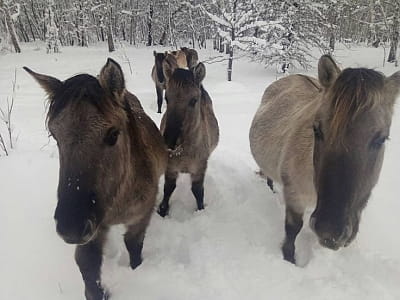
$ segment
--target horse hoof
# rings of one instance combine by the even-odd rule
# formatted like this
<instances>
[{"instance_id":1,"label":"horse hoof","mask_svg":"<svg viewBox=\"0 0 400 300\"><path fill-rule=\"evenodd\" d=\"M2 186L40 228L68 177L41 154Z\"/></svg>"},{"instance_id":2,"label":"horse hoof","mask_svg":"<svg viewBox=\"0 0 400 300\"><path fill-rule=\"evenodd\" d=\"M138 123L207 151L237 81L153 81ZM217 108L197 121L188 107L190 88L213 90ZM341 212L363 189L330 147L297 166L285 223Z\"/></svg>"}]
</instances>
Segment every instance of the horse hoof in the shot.
<instances>
[{"instance_id":1,"label":"horse hoof","mask_svg":"<svg viewBox=\"0 0 400 300\"><path fill-rule=\"evenodd\" d=\"M103 296L102 300L109 300L110 299L110 295L106 290L103 294Z\"/></svg>"},{"instance_id":2,"label":"horse hoof","mask_svg":"<svg viewBox=\"0 0 400 300\"><path fill-rule=\"evenodd\" d=\"M156 112L161 114L162 113L161 110L159 110Z\"/></svg>"},{"instance_id":3,"label":"horse hoof","mask_svg":"<svg viewBox=\"0 0 400 300\"><path fill-rule=\"evenodd\" d=\"M106 290L101 287L96 288L98 289L92 290L87 290L85 291L85 295L86 299L91 300L109 300L110 298L110 293Z\"/></svg>"},{"instance_id":4,"label":"horse hoof","mask_svg":"<svg viewBox=\"0 0 400 300\"><path fill-rule=\"evenodd\" d=\"M142 259L140 258L138 259L137 259L131 262L130 265L132 269L133 270L137 268L137 267L141 265L142 261Z\"/></svg>"},{"instance_id":5,"label":"horse hoof","mask_svg":"<svg viewBox=\"0 0 400 300\"><path fill-rule=\"evenodd\" d=\"M167 206L165 206L161 204L158 209L157 212L160 216L164 218L167 214L168 216L169 207Z\"/></svg>"},{"instance_id":6,"label":"horse hoof","mask_svg":"<svg viewBox=\"0 0 400 300\"><path fill-rule=\"evenodd\" d=\"M284 261L285 260L293 264L294 265L296 265L296 261L294 257L284 257Z\"/></svg>"}]
</instances>

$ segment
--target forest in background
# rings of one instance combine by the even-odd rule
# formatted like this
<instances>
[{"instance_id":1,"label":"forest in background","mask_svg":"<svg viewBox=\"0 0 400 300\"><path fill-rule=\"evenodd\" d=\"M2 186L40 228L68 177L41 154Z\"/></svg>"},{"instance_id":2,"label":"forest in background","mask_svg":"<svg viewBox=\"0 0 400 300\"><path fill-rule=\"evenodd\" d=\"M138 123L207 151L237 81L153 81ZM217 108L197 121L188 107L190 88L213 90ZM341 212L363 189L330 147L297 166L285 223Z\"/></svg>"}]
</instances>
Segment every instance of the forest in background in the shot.
<instances>
[{"instance_id":1,"label":"forest in background","mask_svg":"<svg viewBox=\"0 0 400 300\"><path fill-rule=\"evenodd\" d=\"M283 72L293 64L306 68L309 66L310 51L314 47L319 47L325 53L333 53L336 43L353 43L385 48L386 61L397 64L397 49L399 36L400 0L284 0L185 0L62 0L0 0L0 35L2 52L12 51L21 52L20 42L44 41L48 52L58 52L62 46L75 46L88 47L100 42L107 42L109 51L115 50L115 44L122 42L134 45L161 45L173 47L188 46L195 48L206 47L206 40L213 40L214 49L219 52L226 53L229 60L228 75L229 81L234 57L245 55L268 66L279 66Z\"/></svg>"}]
</instances>

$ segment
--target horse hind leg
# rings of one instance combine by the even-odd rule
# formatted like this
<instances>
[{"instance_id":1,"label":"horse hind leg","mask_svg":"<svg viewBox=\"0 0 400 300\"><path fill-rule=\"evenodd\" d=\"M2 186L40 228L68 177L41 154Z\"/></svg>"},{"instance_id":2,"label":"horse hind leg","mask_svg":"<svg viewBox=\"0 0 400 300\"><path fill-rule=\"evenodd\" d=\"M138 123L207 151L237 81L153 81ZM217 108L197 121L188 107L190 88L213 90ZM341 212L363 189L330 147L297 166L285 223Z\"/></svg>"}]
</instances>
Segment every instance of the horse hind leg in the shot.
<instances>
[{"instance_id":1,"label":"horse hind leg","mask_svg":"<svg viewBox=\"0 0 400 300\"><path fill-rule=\"evenodd\" d=\"M161 113L161 111L163 100L163 89L157 85L156 86L157 100L157 104L158 108L157 113Z\"/></svg>"},{"instance_id":2,"label":"horse hind leg","mask_svg":"<svg viewBox=\"0 0 400 300\"><path fill-rule=\"evenodd\" d=\"M267 178L267 184L269 188L270 188L273 193L275 193L274 184L272 179L268 177Z\"/></svg>"},{"instance_id":3,"label":"horse hind leg","mask_svg":"<svg viewBox=\"0 0 400 300\"><path fill-rule=\"evenodd\" d=\"M285 227L285 238L281 248L284 259L294 264L296 263L295 256L295 241L298 234L302 228L303 222L304 208L300 208L296 207L297 209L285 198L286 204Z\"/></svg>"},{"instance_id":4,"label":"horse hind leg","mask_svg":"<svg viewBox=\"0 0 400 300\"><path fill-rule=\"evenodd\" d=\"M105 230L101 230L95 239L84 245L77 245L75 252L75 259L77 263L83 278L85 286L85 295L87 300L105 300L109 299L109 293L102 287L101 282L100 275L100 271L102 263L102 252L105 234Z\"/></svg>"}]
</instances>

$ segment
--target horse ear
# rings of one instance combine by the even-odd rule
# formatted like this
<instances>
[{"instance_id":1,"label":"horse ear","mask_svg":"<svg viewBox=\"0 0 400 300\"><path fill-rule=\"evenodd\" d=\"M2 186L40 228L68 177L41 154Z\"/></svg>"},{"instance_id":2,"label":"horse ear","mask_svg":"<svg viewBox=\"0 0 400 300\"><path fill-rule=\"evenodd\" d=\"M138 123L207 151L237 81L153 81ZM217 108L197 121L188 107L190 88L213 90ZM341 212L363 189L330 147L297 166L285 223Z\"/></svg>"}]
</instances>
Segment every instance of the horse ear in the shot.
<instances>
[{"instance_id":1,"label":"horse ear","mask_svg":"<svg viewBox=\"0 0 400 300\"><path fill-rule=\"evenodd\" d=\"M163 62L163 72L166 79L169 80L173 73L178 67L177 61L175 57L171 54L166 54L166 56Z\"/></svg>"},{"instance_id":2,"label":"horse ear","mask_svg":"<svg viewBox=\"0 0 400 300\"><path fill-rule=\"evenodd\" d=\"M155 58L157 54L157 53L154 49L153 54Z\"/></svg>"},{"instance_id":3,"label":"horse ear","mask_svg":"<svg viewBox=\"0 0 400 300\"><path fill-rule=\"evenodd\" d=\"M124 92L125 88L125 83L124 76L122 70L120 66L117 62L110 58L108 58L107 62L103 67L99 75L99 80L100 84L104 89L112 94L119 96Z\"/></svg>"},{"instance_id":4,"label":"horse ear","mask_svg":"<svg viewBox=\"0 0 400 300\"><path fill-rule=\"evenodd\" d=\"M338 76L341 71L333 59L330 55L323 55L320 59L318 65L318 77L320 82L323 87L328 88L331 86Z\"/></svg>"},{"instance_id":5,"label":"horse ear","mask_svg":"<svg viewBox=\"0 0 400 300\"><path fill-rule=\"evenodd\" d=\"M193 72L196 83L200 85L204 79L206 75L206 69L204 64L200 62L193 68Z\"/></svg>"},{"instance_id":6,"label":"horse ear","mask_svg":"<svg viewBox=\"0 0 400 300\"><path fill-rule=\"evenodd\" d=\"M61 81L53 77L37 73L33 71L27 67L23 67L23 69L29 73L40 85L46 92L51 100L53 99L57 91L63 84Z\"/></svg>"},{"instance_id":7,"label":"horse ear","mask_svg":"<svg viewBox=\"0 0 400 300\"><path fill-rule=\"evenodd\" d=\"M396 100L400 93L400 71L397 71L389 77L388 76L385 80L385 90L388 96L389 97L394 100L391 101L396 101Z\"/></svg>"}]
</instances>

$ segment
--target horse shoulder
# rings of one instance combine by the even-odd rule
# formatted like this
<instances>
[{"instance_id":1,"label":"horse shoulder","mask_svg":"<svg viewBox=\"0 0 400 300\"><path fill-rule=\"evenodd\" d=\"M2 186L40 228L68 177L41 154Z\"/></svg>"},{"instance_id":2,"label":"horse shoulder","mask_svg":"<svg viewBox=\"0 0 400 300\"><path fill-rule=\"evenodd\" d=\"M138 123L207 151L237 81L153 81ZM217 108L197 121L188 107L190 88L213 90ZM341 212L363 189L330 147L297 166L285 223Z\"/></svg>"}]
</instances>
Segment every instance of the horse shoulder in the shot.
<instances>
[{"instance_id":1,"label":"horse shoulder","mask_svg":"<svg viewBox=\"0 0 400 300\"><path fill-rule=\"evenodd\" d=\"M282 154L279 172L282 184L284 188L284 193L296 195L296 198L288 197L288 198L296 201L302 207L310 206L314 204L316 198L314 184L313 150L314 146L314 142L313 131L309 128L313 125L307 123L294 130L288 138L284 148L282 150Z\"/></svg>"}]
</instances>

